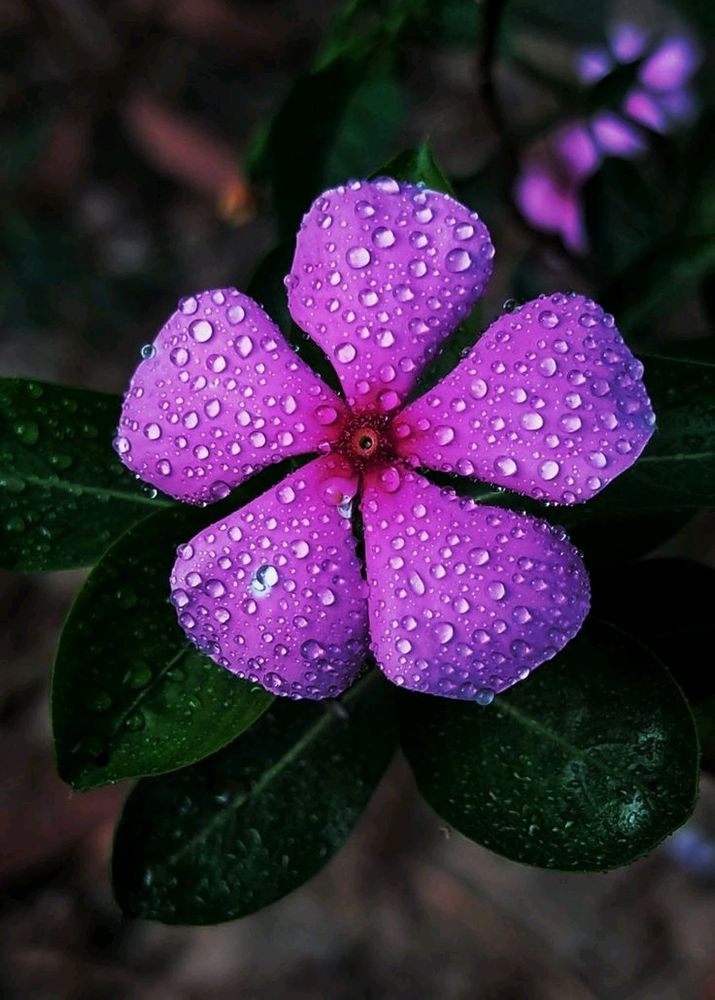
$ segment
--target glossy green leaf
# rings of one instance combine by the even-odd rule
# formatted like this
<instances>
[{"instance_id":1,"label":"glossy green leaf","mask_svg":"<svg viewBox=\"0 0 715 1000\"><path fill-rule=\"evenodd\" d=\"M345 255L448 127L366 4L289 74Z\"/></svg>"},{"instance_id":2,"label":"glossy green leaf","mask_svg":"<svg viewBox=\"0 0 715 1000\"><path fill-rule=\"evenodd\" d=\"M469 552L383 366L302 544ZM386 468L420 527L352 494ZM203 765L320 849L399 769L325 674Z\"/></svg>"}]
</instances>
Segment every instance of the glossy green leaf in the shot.
<instances>
[{"instance_id":1,"label":"glossy green leaf","mask_svg":"<svg viewBox=\"0 0 715 1000\"><path fill-rule=\"evenodd\" d=\"M247 915L284 896L315 874L342 845L369 799L396 747L388 685L376 671L354 685L338 703L277 702L249 732L225 749L197 765L162 778L142 780L129 797L116 835L113 870L115 895L125 914L176 924L211 924Z\"/></svg>"},{"instance_id":2,"label":"glossy green leaf","mask_svg":"<svg viewBox=\"0 0 715 1000\"><path fill-rule=\"evenodd\" d=\"M156 513L132 528L109 549L86 581L64 626L55 663L52 691L53 725L58 768L63 779L80 790L183 767L217 751L253 723L273 700L266 691L239 679L211 661L187 641L169 601L169 576L178 544L185 542L202 526L220 517L221 506L200 510L184 506Z\"/></svg>"},{"instance_id":3,"label":"glossy green leaf","mask_svg":"<svg viewBox=\"0 0 715 1000\"><path fill-rule=\"evenodd\" d=\"M31 572L71 568L93 564L116 536L147 515L174 502L139 483L122 465L111 446L118 422L120 399L115 396L78 389L71 389L32 380L8 378L0 380L0 563L4 568Z\"/></svg>"},{"instance_id":4,"label":"glossy green leaf","mask_svg":"<svg viewBox=\"0 0 715 1000\"><path fill-rule=\"evenodd\" d=\"M466 836L508 858L536 866L573 871L604 871L630 863L649 851L690 816L697 791L698 747L693 718L679 689L657 659L645 647L613 628L591 623L556 658L486 706L399 692L399 707L403 747L424 797L441 817Z\"/></svg>"}]
</instances>

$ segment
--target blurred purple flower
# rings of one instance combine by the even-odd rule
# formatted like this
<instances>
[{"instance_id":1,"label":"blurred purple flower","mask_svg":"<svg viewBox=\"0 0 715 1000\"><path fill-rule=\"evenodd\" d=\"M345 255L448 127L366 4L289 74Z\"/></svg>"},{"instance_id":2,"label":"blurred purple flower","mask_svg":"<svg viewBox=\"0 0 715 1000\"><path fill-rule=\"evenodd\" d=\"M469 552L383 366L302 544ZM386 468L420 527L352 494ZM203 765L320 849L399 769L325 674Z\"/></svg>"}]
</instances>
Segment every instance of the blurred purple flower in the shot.
<instances>
[{"instance_id":1,"label":"blurred purple flower","mask_svg":"<svg viewBox=\"0 0 715 1000\"><path fill-rule=\"evenodd\" d=\"M695 113L695 101L690 82L700 63L701 55L696 43L683 35L675 35L653 45L646 30L630 23L622 23L613 27L608 46L582 51L577 58L577 75L584 85L593 86L619 66L640 61L634 85L626 95L619 111L600 110L587 119L565 123L542 137L527 150L515 186L515 201L523 216L534 228L559 235L566 248L577 254L586 253L588 245L583 216L581 189L586 180L596 172L605 157L634 158L648 149L648 130L664 134L679 124L692 119Z\"/></svg>"},{"instance_id":2,"label":"blurred purple flower","mask_svg":"<svg viewBox=\"0 0 715 1000\"><path fill-rule=\"evenodd\" d=\"M495 253L487 228L477 215L445 194L386 178L351 183L321 195L301 223L287 289L291 318L322 347L339 376L344 395L340 398L298 357L258 303L229 287L186 297L145 352L126 395L115 446L125 465L148 483L187 503L217 501L261 468L294 455L319 455L266 492L202 531L180 548L171 578L172 600L186 635L222 666L280 695L317 699L337 696L359 676L370 643L380 668L393 683L432 694L485 702L555 655L579 631L589 606L589 580L581 558L562 530L534 517L464 500L428 481L419 468L459 473L549 502L571 504L587 500L634 463L652 434L654 419L639 364L602 308L574 293L542 296L496 319L476 345L436 387L408 403L427 364L486 289ZM351 505L358 497L364 526L365 572L361 571L351 527ZM577 160L588 152L576 138L569 147Z\"/></svg>"}]
</instances>

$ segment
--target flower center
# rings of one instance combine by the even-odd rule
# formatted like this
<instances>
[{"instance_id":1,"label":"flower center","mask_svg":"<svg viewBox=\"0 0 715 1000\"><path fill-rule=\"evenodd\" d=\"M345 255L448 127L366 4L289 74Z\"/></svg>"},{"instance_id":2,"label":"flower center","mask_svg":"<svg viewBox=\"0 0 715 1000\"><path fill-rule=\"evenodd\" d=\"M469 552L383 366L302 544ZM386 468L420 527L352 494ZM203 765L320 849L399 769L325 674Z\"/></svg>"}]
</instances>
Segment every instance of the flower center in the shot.
<instances>
[{"instance_id":1,"label":"flower center","mask_svg":"<svg viewBox=\"0 0 715 1000\"><path fill-rule=\"evenodd\" d=\"M340 436L335 443L335 450L344 455L356 471L361 472L370 467L387 463L395 459L390 428L390 417L383 413L361 412L352 414L345 425Z\"/></svg>"}]
</instances>

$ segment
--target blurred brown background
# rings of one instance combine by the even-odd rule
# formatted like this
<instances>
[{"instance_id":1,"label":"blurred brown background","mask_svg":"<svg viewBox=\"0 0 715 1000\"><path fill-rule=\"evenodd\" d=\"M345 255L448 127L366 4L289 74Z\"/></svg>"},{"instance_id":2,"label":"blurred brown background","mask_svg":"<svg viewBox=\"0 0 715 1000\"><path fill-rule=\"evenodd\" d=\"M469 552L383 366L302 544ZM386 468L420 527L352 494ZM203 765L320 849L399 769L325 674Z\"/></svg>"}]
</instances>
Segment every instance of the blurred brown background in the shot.
<instances>
[{"instance_id":1,"label":"blurred brown background","mask_svg":"<svg viewBox=\"0 0 715 1000\"><path fill-rule=\"evenodd\" d=\"M418 800L402 763L391 770L347 847L311 884L257 916L218 928L180 929L123 921L110 896L106 868L113 824L124 788L73 796L54 774L47 711L48 678L58 631L83 574L73 573L0 580L0 716L0 990L7 998L272 998L475 998L479 1000L670 1000L715 998L715 790L708 784L689 832L629 869L606 876L559 875L512 865L452 834ZM275 236L265 197L246 181L245 161L252 135L311 59L332 10L316 0L177 0L165 3L148 0L2 0L0 7L0 113L3 125L0 290L0 371L121 392L139 352L182 293L227 283L243 286ZM476 46L467 40L437 50L418 45L405 54L408 98L401 146L429 136L446 171L462 177L478 169L495 142L477 98ZM508 210L493 209L489 222L503 261L529 244ZM567 264L547 248L540 263L557 287L571 284ZM506 283L498 269L487 312L496 310Z\"/></svg>"}]
</instances>

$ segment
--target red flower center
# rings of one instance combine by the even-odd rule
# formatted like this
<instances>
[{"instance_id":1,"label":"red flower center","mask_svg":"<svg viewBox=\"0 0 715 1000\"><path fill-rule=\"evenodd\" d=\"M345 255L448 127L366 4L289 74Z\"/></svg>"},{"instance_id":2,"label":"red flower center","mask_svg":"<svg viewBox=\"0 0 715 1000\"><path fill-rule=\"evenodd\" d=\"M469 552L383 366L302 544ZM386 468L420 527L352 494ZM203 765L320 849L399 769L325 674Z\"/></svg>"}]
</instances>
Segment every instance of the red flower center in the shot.
<instances>
[{"instance_id":1,"label":"red flower center","mask_svg":"<svg viewBox=\"0 0 715 1000\"><path fill-rule=\"evenodd\" d=\"M366 469L390 463L396 460L390 425L390 417L386 414L368 411L352 413L346 421L339 436L334 443L334 450L342 454L350 463L356 472L364 472Z\"/></svg>"}]
</instances>

